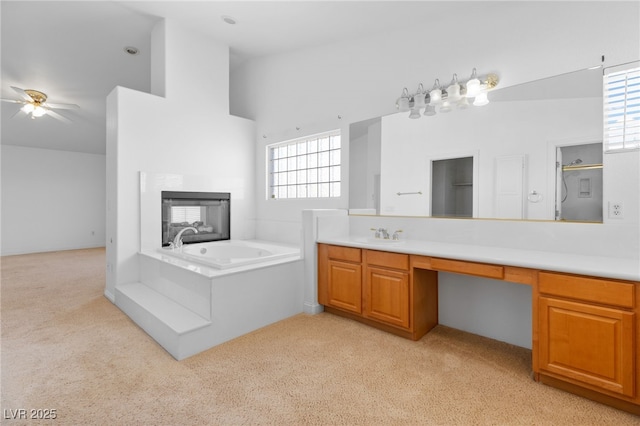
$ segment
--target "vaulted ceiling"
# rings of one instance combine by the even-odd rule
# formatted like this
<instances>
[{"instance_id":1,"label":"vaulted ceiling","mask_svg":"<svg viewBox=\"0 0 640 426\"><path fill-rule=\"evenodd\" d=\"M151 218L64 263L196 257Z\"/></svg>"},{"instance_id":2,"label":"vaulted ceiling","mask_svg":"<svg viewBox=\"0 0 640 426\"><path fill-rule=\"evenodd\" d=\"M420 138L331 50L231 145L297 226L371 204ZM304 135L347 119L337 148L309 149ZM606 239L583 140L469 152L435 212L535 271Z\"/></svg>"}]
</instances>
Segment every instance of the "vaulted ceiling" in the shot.
<instances>
[{"instance_id":1,"label":"vaulted ceiling","mask_svg":"<svg viewBox=\"0 0 640 426\"><path fill-rule=\"evenodd\" d=\"M51 103L72 103L80 106L79 110L58 111L73 122L68 124L48 116L30 120L15 104L1 102L1 140L3 144L101 154L105 153L106 133L106 96L118 85L149 92L150 80L150 34L154 25L162 18L173 19L230 46L231 69L252 58L281 53L402 28L408 25L424 25L425 16L445 14L460 4L439 2L293 1L281 2L259 1L254 2L236 1L152 1L138 2L116 1L4 1L0 3L1 25L1 63L2 81L0 92L2 98L19 98L11 86L42 91L48 95ZM140 51L136 56L125 52L126 46L134 46ZM237 22L234 26L224 22L222 16L232 16Z\"/></svg>"}]
</instances>

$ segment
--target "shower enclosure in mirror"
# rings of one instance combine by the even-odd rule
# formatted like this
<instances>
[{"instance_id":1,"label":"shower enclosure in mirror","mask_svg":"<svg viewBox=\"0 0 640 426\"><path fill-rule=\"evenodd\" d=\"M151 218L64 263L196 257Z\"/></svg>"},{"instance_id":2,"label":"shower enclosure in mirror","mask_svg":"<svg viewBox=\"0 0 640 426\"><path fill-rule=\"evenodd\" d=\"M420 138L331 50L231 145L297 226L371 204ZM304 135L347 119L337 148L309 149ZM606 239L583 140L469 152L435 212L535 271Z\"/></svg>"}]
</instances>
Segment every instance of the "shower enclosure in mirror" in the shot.
<instances>
[{"instance_id":1,"label":"shower enclosure in mirror","mask_svg":"<svg viewBox=\"0 0 640 426\"><path fill-rule=\"evenodd\" d=\"M556 147L556 220L573 221L582 221L603 222L603 177L602 168L603 152L601 143Z\"/></svg>"},{"instance_id":2,"label":"shower enclosure in mirror","mask_svg":"<svg viewBox=\"0 0 640 426\"><path fill-rule=\"evenodd\" d=\"M230 240L230 193L204 192L162 191L162 246L169 246L179 233L184 244L225 240Z\"/></svg>"}]
</instances>

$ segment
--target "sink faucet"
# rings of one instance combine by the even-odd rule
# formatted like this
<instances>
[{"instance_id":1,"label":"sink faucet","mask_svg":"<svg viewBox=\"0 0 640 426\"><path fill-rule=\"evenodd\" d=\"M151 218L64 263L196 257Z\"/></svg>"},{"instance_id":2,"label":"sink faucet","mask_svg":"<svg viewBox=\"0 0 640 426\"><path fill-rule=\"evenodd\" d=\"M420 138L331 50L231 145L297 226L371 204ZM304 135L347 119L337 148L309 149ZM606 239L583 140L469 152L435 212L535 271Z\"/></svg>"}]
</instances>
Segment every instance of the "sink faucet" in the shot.
<instances>
[{"instance_id":1,"label":"sink faucet","mask_svg":"<svg viewBox=\"0 0 640 426\"><path fill-rule=\"evenodd\" d=\"M385 239L390 239L388 231L386 228L379 228L378 230L380 233L382 238Z\"/></svg>"},{"instance_id":2,"label":"sink faucet","mask_svg":"<svg viewBox=\"0 0 640 426\"><path fill-rule=\"evenodd\" d=\"M380 238L387 239L391 238L389 236L388 230L385 228L371 228L372 231L375 231L375 238Z\"/></svg>"},{"instance_id":3,"label":"sink faucet","mask_svg":"<svg viewBox=\"0 0 640 426\"><path fill-rule=\"evenodd\" d=\"M173 247L177 248L181 247L183 245L182 238L181 238L183 233L188 230L193 230L197 235L198 231L196 228L192 227L187 227L182 229L181 229L175 237L173 243Z\"/></svg>"}]
</instances>

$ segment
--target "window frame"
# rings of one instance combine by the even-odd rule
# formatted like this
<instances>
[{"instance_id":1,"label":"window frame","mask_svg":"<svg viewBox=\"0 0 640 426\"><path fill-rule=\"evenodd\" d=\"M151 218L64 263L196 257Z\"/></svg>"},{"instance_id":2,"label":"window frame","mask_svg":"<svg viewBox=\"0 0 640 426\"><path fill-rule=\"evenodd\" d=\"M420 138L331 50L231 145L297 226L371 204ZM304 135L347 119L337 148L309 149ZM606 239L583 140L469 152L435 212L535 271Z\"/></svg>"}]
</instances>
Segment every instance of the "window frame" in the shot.
<instances>
[{"instance_id":1,"label":"window frame","mask_svg":"<svg viewBox=\"0 0 640 426\"><path fill-rule=\"evenodd\" d=\"M342 173L343 151L342 137L340 128L328 131L266 145L265 149L266 171L266 200L305 200L334 199L342 197ZM279 191L286 191L285 196L281 196ZM321 143L327 147L320 147ZM326 196L322 193L326 189ZM287 152L282 151L286 148Z\"/></svg>"}]
</instances>

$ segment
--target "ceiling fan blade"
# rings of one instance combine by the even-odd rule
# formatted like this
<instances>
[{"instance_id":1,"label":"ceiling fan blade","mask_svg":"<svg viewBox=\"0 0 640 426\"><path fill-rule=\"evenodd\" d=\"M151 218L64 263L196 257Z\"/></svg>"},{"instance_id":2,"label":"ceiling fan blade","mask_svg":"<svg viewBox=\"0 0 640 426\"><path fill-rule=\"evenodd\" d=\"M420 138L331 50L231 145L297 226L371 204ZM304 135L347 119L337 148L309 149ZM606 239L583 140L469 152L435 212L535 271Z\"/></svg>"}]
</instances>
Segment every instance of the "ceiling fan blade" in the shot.
<instances>
[{"instance_id":1,"label":"ceiling fan blade","mask_svg":"<svg viewBox=\"0 0 640 426\"><path fill-rule=\"evenodd\" d=\"M56 112L49 109L47 109L45 113L55 118L68 124L72 121Z\"/></svg>"},{"instance_id":2,"label":"ceiling fan blade","mask_svg":"<svg viewBox=\"0 0 640 426\"><path fill-rule=\"evenodd\" d=\"M22 89L14 86L10 86L13 90L17 92L25 101L29 102L33 102L33 99Z\"/></svg>"},{"instance_id":3,"label":"ceiling fan blade","mask_svg":"<svg viewBox=\"0 0 640 426\"><path fill-rule=\"evenodd\" d=\"M9 118L12 119L18 115L18 114L22 113L28 116L28 114L23 112L22 108L20 108Z\"/></svg>"},{"instance_id":4,"label":"ceiling fan blade","mask_svg":"<svg viewBox=\"0 0 640 426\"><path fill-rule=\"evenodd\" d=\"M74 104L58 103L44 103L43 106L48 108L59 109L80 109L79 105Z\"/></svg>"},{"instance_id":5,"label":"ceiling fan blade","mask_svg":"<svg viewBox=\"0 0 640 426\"><path fill-rule=\"evenodd\" d=\"M12 103L25 104L26 102L18 100L12 99L0 98L0 101Z\"/></svg>"}]
</instances>

